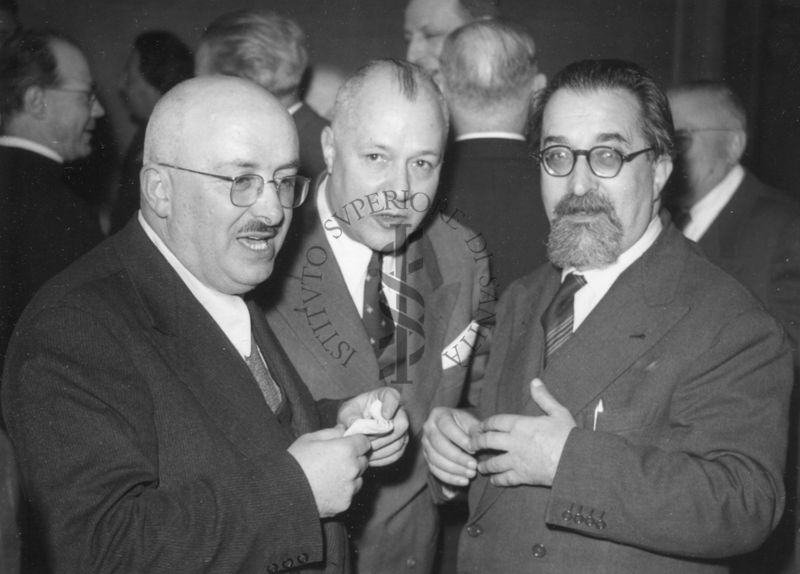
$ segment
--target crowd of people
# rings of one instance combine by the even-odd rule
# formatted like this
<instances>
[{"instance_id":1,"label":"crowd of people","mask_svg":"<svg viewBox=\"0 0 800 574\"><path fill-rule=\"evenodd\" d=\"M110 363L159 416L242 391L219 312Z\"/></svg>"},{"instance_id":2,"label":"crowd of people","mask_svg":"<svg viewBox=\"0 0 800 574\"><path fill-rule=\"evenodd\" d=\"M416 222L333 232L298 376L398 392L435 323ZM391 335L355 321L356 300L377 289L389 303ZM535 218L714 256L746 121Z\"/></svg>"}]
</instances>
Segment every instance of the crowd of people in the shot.
<instances>
[{"instance_id":1,"label":"crowd of people","mask_svg":"<svg viewBox=\"0 0 800 574\"><path fill-rule=\"evenodd\" d=\"M572 63L548 79L540 72L532 34L502 15L496 0L409 0L405 12L406 58L371 60L346 77L331 67L314 90L303 88L309 64L304 32L290 16L259 8L224 13L208 25L194 50L169 31L149 30L133 39L118 91L138 128L124 157L111 204L98 214L64 173L70 163L90 155L95 122L104 115L86 55L76 41L56 30L22 27L14 0L0 0L0 568L4 572L321 572L351 574L551 572L655 573L796 572L798 415L794 393L800 318L800 204L741 165L749 133L744 106L728 85L715 79L663 88L635 61L588 59Z\"/></svg>"}]
</instances>

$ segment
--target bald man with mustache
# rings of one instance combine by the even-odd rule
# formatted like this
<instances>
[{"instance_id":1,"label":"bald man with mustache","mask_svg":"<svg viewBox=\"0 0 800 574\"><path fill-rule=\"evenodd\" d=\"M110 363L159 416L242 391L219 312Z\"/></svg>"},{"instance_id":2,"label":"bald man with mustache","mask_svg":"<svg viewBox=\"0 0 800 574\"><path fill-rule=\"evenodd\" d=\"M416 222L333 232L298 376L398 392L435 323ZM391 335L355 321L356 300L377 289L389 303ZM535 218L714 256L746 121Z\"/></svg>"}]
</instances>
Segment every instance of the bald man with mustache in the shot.
<instances>
[{"instance_id":1,"label":"bald man with mustache","mask_svg":"<svg viewBox=\"0 0 800 574\"><path fill-rule=\"evenodd\" d=\"M367 467L389 465L400 457L406 444L407 418L395 390L382 387L346 401L314 402L267 325L245 295L270 275L293 213L307 192L307 180L297 175L298 145L293 120L276 100L248 81L221 76L184 81L166 95L153 111L146 136L140 212L126 227L45 287L22 318L9 352L2 390L3 413L19 462L23 488L30 503L28 568L57 572L274 572L281 571L348 572L346 537L335 515L347 509ZM345 434L345 427L377 405L392 429L381 435Z\"/></svg>"}]
</instances>

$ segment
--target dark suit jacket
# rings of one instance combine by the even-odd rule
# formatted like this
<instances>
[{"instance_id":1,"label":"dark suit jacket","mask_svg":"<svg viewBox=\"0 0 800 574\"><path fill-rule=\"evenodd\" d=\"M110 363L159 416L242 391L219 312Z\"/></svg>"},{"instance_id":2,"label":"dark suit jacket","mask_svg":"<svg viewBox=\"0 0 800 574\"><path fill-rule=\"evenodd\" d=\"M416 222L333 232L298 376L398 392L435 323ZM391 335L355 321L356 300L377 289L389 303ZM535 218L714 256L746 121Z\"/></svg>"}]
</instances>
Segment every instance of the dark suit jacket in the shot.
<instances>
[{"instance_id":1,"label":"dark suit jacket","mask_svg":"<svg viewBox=\"0 0 800 574\"><path fill-rule=\"evenodd\" d=\"M560 283L560 271L548 265L513 285L501 300L481 407L482 418L495 413L544 414L529 397L529 381L539 375L557 400L571 411L578 425L569 434L552 487L497 488L480 476L470 488L470 516L459 547L459 572L515 572L639 574L727 572L722 558L758 547L779 520L783 504L782 472L786 446L788 402L792 381L790 350L781 329L743 287L710 263L670 223L647 252L624 272L568 341L541 367L544 339L541 318ZM604 407L593 432L595 411L601 399Z\"/></svg>"},{"instance_id":2,"label":"dark suit jacket","mask_svg":"<svg viewBox=\"0 0 800 574\"><path fill-rule=\"evenodd\" d=\"M745 177L732 198L698 242L708 258L728 272L750 289L784 327L795 350L795 371L799 373L800 356L797 351L800 340L800 208L796 202L785 194L764 184L751 173L747 171ZM797 503L798 444L797 435L798 397L793 402L792 428L788 461L787 486L789 491L786 514L779 528L764 548L737 565L736 572L798 572L800 556L792 559L793 547L797 547Z\"/></svg>"},{"instance_id":3,"label":"dark suit jacket","mask_svg":"<svg viewBox=\"0 0 800 574\"><path fill-rule=\"evenodd\" d=\"M541 200L539 167L532 155L532 150L525 141L498 138L480 138L450 143L446 154L440 184L440 191L446 198L446 210L451 213L458 209L458 218L468 226L483 234L491 259L491 267L501 293L515 280L529 273L546 262L546 242L549 231L549 223Z\"/></svg>"},{"instance_id":4,"label":"dark suit jacket","mask_svg":"<svg viewBox=\"0 0 800 574\"><path fill-rule=\"evenodd\" d=\"M300 160L299 173L312 179L326 169L322 152L321 141L321 134L323 129L330 124L326 119L319 115L307 104L303 103L301 107L293 114L299 138L299 146Z\"/></svg>"},{"instance_id":5,"label":"dark suit jacket","mask_svg":"<svg viewBox=\"0 0 800 574\"><path fill-rule=\"evenodd\" d=\"M332 408L323 419L260 314L252 312L254 335L290 406L291 422L281 423L268 407L247 366L227 338L144 233L137 220L60 275L38 294L20 321L8 357L2 389L3 415L18 458L22 485L32 510L28 557L46 561L50 572L262 572L328 560L329 572L342 572L345 554L342 525L327 522L325 539L312 492L300 466L286 450L298 435L335 422Z\"/></svg>"},{"instance_id":6,"label":"dark suit jacket","mask_svg":"<svg viewBox=\"0 0 800 574\"><path fill-rule=\"evenodd\" d=\"M73 193L62 180L62 165L35 152L12 147L0 146L0 364L15 322L38 288L46 281L102 240L98 220L86 203Z\"/></svg>"},{"instance_id":7,"label":"dark suit jacket","mask_svg":"<svg viewBox=\"0 0 800 574\"><path fill-rule=\"evenodd\" d=\"M145 134L145 125L140 125L131 141L121 164L119 183L111 212L110 233L115 233L124 227L132 216L139 211L140 199L140 173L143 163L143 157Z\"/></svg>"},{"instance_id":8,"label":"dark suit jacket","mask_svg":"<svg viewBox=\"0 0 800 574\"><path fill-rule=\"evenodd\" d=\"M485 258L476 262L465 241L474 233L436 213L433 221L409 240L407 251L409 298L419 295L424 299L424 313L417 314L417 308L409 302L409 317L418 320L423 332L409 335L409 354L423 349L422 356L408 366L408 383L394 385L401 393L410 419L412 440L402 460L386 469L368 473L376 479L366 481L347 518L358 549L358 570L361 574L406 572L411 566L422 572L430 572L436 547L437 515L426 486L427 470L420 449L421 427L433 405L456 406L469 378L476 382L481 377L487 349L483 335L473 335L471 344L452 345L465 337L469 341L468 329L477 332L478 324L493 324L495 299ZM316 198L313 193L293 220L290 239L281 252L281 266L272 277L277 280L265 285L264 302L267 319L300 375L315 397L340 398L376 388L380 383L378 364L362 323L323 230L316 207Z\"/></svg>"}]
</instances>

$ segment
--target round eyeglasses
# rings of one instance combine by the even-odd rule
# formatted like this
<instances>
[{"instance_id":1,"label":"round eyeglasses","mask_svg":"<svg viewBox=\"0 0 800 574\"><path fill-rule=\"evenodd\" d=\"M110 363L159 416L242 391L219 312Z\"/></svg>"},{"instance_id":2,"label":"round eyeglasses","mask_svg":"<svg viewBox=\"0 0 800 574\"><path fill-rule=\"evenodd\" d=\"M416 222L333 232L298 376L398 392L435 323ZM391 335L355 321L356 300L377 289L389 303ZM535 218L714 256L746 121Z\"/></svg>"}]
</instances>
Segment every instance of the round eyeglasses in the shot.
<instances>
[{"instance_id":1,"label":"round eyeglasses","mask_svg":"<svg viewBox=\"0 0 800 574\"><path fill-rule=\"evenodd\" d=\"M292 175L266 180L258 174L245 174L233 177L204 172L162 162L156 162L161 166L231 182L230 197L232 204L238 207L248 207L254 204L263 191L265 183L271 183L275 188L281 206L285 208L295 208L300 206L306 198L310 180L304 176Z\"/></svg>"},{"instance_id":2,"label":"round eyeglasses","mask_svg":"<svg viewBox=\"0 0 800 574\"><path fill-rule=\"evenodd\" d=\"M626 155L614 148L607 146L596 146L588 150L576 150L564 145L552 145L535 154L548 174L555 177L565 177L571 174L574 168L577 156L586 156L590 169L599 178L614 178L619 174L624 164L631 161L638 156L652 150L652 146Z\"/></svg>"},{"instance_id":3,"label":"round eyeglasses","mask_svg":"<svg viewBox=\"0 0 800 574\"><path fill-rule=\"evenodd\" d=\"M98 98L96 93L93 87L88 89L76 89L66 88L52 87L48 87L47 90L54 91L69 93L81 94L85 99L87 107L92 108L94 104L98 102Z\"/></svg>"}]
</instances>

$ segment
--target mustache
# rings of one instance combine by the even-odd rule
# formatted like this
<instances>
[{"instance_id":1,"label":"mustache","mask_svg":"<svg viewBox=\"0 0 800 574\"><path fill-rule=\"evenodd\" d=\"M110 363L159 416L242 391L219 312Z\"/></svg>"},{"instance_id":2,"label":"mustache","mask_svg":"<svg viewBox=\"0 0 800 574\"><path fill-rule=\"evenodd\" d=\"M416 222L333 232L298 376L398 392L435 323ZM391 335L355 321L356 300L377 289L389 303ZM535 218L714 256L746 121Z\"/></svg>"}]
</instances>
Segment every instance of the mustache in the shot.
<instances>
[{"instance_id":1,"label":"mustache","mask_svg":"<svg viewBox=\"0 0 800 574\"><path fill-rule=\"evenodd\" d=\"M259 220L253 220L246 223L239 231L240 234L252 233L269 234L273 236L277 234L280 226L273 226Z\"/></svg>"},{"instance_id":2,"label":"mustache","mask_svg":"<svg viewBox=\"0 0 800 574\"><path fill-rule=\"evenodd\" d=\"M610 214L615 213L614 207L608 198L595 192L589 192L579 196L571 193L565 196L559 201L554 210L555 215L560 216L566 216L580 214Z\"/></svg>"}]
</instances>

